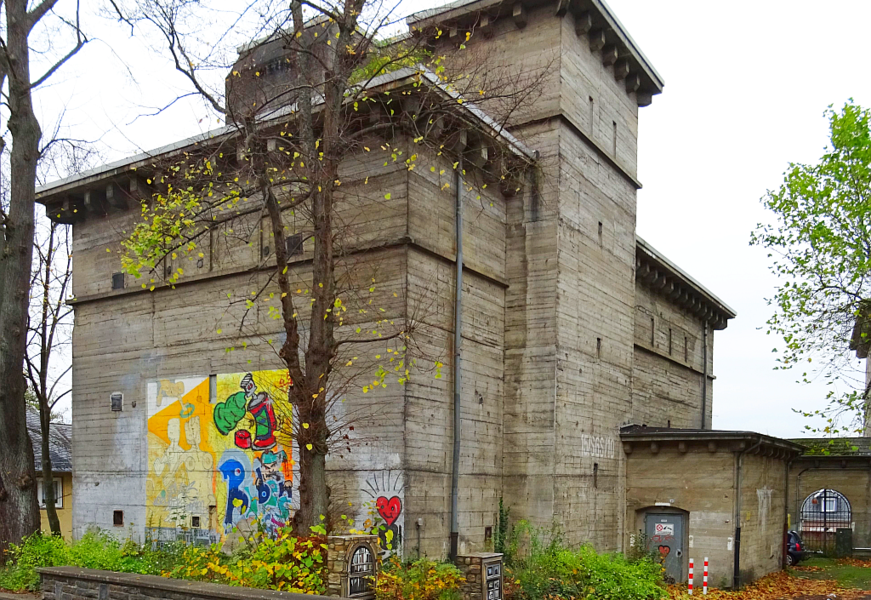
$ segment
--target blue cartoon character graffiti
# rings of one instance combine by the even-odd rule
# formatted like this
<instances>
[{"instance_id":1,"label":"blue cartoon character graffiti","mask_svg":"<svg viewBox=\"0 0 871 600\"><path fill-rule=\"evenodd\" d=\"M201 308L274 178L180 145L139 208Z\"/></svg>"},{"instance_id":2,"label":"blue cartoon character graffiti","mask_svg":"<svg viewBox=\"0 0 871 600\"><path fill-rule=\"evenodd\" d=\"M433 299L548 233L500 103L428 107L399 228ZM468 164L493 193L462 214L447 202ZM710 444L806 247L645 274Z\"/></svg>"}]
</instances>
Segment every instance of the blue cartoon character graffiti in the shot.
<instances>
[{"instance_id":1,"label":"blue cartoon character graffiti","mask_svg":"<svg viewBox=\"0 0 871 600\"><path fill-rule=\"evenodd\" d=\"M236 428L249 411L255 422L254 440L251 439L251 432L246 429L237 430L234 436L235 445L243 449L268 450L276 445L275 431L277 424L273 402L269 395L264 392L257 392L257 386L254 381L251 373L247 373L240 383L242 391L232 394L227 400L216 405L213 414L215 426L222 435L227 435Z\"/></svg>"},{"instance_id":2,"label":"blue cartoon character graffiti","mask_svg":"<svg viewBox=\"0 0 871 600\"><path fill-rule=\"evenodd\" d=\"M225 525L233 525L234 521L233 517L235 509L238 507L240 515L244 515L250 505L250 500L248 494L240 488L244 482L246 474L245 466L241 462L234 457L225 461L220 465L219 470L228 483L227 505L224 522Z\"/></svg>"}]
</instances>

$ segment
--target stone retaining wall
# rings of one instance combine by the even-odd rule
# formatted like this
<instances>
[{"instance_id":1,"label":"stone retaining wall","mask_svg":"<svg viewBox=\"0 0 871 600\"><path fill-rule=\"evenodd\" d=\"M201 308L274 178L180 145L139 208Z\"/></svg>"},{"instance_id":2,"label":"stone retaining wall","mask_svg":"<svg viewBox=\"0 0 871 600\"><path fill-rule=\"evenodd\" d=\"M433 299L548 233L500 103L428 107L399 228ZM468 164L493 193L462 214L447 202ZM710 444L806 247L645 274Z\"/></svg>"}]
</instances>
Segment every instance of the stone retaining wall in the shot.
<instances>
[{"instance_id":1,"label":"stone retaining wall","mask_svg":"<svg viewBox=\"0 0 871 600\"><path fill-rule=\"evenodd\" d=\"M231 600L336 600L332 597L283 592L164 578L156 576L121 573L72 567L37 568L42 578L43 600L209 600L214 599Z\"/></svg>"}]
</instances>

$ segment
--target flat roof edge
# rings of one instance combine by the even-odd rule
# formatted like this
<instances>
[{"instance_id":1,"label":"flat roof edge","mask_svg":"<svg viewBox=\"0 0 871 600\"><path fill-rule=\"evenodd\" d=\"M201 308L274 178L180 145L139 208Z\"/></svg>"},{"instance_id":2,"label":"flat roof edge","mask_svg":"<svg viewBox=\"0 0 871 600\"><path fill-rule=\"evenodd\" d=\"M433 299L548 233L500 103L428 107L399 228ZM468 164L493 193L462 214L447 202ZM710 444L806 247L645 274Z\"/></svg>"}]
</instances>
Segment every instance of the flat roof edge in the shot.
<instances>
[{"instance_id":1,"label":"flat roof edge","mask_svg":"<svg viewBox=\"0 0 871 600\"><path fill-rule=\"evenodd\" d=\"M669 270L671 275L682 280L708 301L715 305L721 310L728 315L728 318L735 318L738 313L707 288L642 238L636 235L636 248L640 250L662 265L665 269Z\"/></svg>"},{"instance_id":2,"label":"flat roof edge","mask_svg":"<svg viewBox=\"0 0 871 600\"><path fill-rule=\"evenodd\" d=\"M36 202L48 196L81 185L89 180L105 179L148 164L153 159L192 147L200 143L213 141L238 134L238 129L227 126L199 134L125 158L61 179L46 184L36 190ZM471 102L457 103L457 109L470 115L489 129L517 154L531 161L536 160L536 152L527 146ZM443 93L453 98L460 98L460 94L447 88L433 72L419 64L417 67L404 67L395 71L377 76L368 83L366 89L374 89L396 83L402 80L418 76ZM268 122L286 117L292 106L279 108L265 119Z\"/></svg>"},{"instance_id":3,"label":"flat roof edge","mask_svg":"<svg viewBox=\"0 0 871 600\"><path fill-rule=\"evenodd\" d=\"M727 440L731 441L740 440L757 441L770 446L776 446L792 450L799 454L804 451L805 447L788 440L750 431L700 430L684 430L658 431L654 429L653 431L629 431L620 433L621 440L633 442L638 441L676 441L708 441Z\"/></svg>"},{"instance_id":4,"label":"flat roof edge","mask_svg":"<svg viewBox=\"0 0 871 600\"><path fill-rule=\"evenodd\" d=\"M587 0L588 4L598 12L630 51L646 73L655 87L657 93L661 93L665 85L662 77L642 51L612 10L604 0ZM411 14L406 19L406 24L410 27L432 19L437 19L441 21L457 18L475 10L484 10L507 3L509 0L458 0L439 7L422 10ZM536 2L540 5L546 2Z\"/></svg>"}]
</instances>

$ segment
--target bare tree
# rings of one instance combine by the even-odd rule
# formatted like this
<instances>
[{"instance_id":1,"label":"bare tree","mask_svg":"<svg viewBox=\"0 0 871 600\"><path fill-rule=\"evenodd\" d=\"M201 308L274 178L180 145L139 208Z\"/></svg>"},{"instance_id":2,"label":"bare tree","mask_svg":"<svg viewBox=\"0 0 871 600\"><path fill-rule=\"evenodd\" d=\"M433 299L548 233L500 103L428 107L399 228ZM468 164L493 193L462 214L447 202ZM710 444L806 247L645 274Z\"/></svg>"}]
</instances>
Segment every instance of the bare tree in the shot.
<instances>
[{"instance_id":1,"label":"bare tree","mask_svg":"<svg viewBox=\"0 0 871 600\"><path fill-rule=\"evenodd\" d=\"M238 23L249 18L261 39L246 42L239 58L230 63L215 45L198 45L199 37L191 35L205 7L193 0L142 0L131 8L116 4L119 17L134 26L145 23L158 29L174 64L209 107L224 117L229 128L221 139L186 152L183 160L164 167L153 183L159 190L127 245L127 270L138 276L144 268L166 273L167 258L183 252L197 252L197 241L223 223L246 215L267 220L275 252L262 266L271 272L267 283L242 300L250 306L277 285L279 307L274 311L284 330L278 354L292 378L289 398L294 410L294 436L299 445L300 506L294 517L295 531L304 533L328 514L329 492L326 476L326 457L332 444L347 438L332 412L334 402L359 379L369 377L363 391L380 386L394 371L400 383L409 375L408 350L413 323L381 319L365 293L374 289L361 275L346 246L347 231L339 207L356 192L341 187L340 165L351 153L375 150L413 170L418 153L404 153L380 136L401 129L432 156L455 155L454 169L463 173L463 145L441 136L449 119L456 129L480 128L480 114L463 105L466 97L484 98L503 109L507 119L540 81L494 76L480 62L446 70L443 56L432 56L422 42L426 36L384 41L379 35L396 22L395 7L370 0L292 0L288 3L257 1L246 4L219 37L222 41ZM391 343L391 372L376 363L374 374L360 355L372 342ZM303 242L313 247L311 267L302 285L296 285L291 256ZM514 183L513 162L499 159L491 180ZM207 73L223 68L229 73L224 90L210 86ZM302 221L292 245L285 244L288 213ZM366 312L367 304L376 314L368 313L369 326L349 326L351 313ZM393 91L379 88L379 76L405 68L393 83ZM505 121L489 123L486 136L499 136ZM176 282L180 273L169 269L168 284Z\"/></svg>"},{"instance_id":2,"label":"bare tree","mask_svg":"<svg viewBox=\"0 0 871 600\"><path fill-rule=\"evenodd\" d=\"M36 494L34 458L26 428L24 395L26 387L23 374L34 229L34 202L41 133L40 125L33 108L33 92L80 50L87 40L80 27L78 5L72 18L66 18L54 11L59 0L42 0L30 9L28 0L4 0L5 19L0 26L0 83L11 135L9 199L0 209L0 344L0 445L4 449L0 454L0 551L9 543L19 543L22 537L39 529L39 512ZM36 77L31 76L31 40L40 33L39 28L51 23L49 16L72 34L73 40L62 56ZM0 139L0 157L5 149L5 142Z\"/></svg>"},{"instance_id":3,"label":"bare tree","mask_svg":"<svg viewBox=\"0 0 871 600\"><path fill-rule=\"evenodd\" d=\"M61 535L59 520L56 511L50 448L50 430L55 407L72 390L63 383L72 366L69 359L65 360L57 355L69 344L72 324L72 307L64 304L71 281L72 269L69 227L51 221L46 227L47 231L36 236L34 269L31 286L31 309L28 320L28 339L26 359L26 375L38 405L41 433L41 461L44 502L51 532L55 535Z\"/></svg>"}]
</instances>

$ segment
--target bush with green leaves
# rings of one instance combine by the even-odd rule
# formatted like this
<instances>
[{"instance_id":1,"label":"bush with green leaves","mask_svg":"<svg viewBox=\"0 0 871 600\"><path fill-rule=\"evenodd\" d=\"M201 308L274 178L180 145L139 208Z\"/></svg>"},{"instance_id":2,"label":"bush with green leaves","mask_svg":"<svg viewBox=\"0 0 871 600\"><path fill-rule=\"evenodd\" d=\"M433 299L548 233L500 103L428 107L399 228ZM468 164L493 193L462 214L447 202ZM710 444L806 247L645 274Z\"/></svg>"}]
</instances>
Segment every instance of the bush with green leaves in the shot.
<instances>
[{"instance_id":1,"label":"bush with green leaves","mask_svg":"<svg viewBox=\"0 0 871 600\"><path fill-rule=\"evenodd\" d=\"M5 566L0 562L0 589L19 591L38 589L40 580L36 567L71 566L152 575L277 590L321 594L326 593L326 530L321 526L314 526L310 537L294 537L288 527L269 536L261 526L242 539L246 543L231 555L221 552L218 545L203 547L187 545L181 542L155 544L148 540L142 546L130 540L123 543L105 533L92 532L73 542L68 542L60 537L37 534L27 537L21 545L13 545L5 558Z\"/></svg>"},{"instance_id":2,"label":"bush with green leaves","mask_svg":"<svg viewBox=\"0 0 871 600\"><path fill-rule=\"evenodd\" d=\"M521 521L516 529L521 532L526 531L529 537L524 553L513 560L506 573L506 588L514 600L571 599L582 598L590 600L618 599L623 600L658 600L666 597L666 591L662 579L662 567L647 556L632 561L619 553L599 554L590 546L566 547L557 527L548 532L536 531Z\"/></svg>"},{"instance_id":3,"label":"bush with green leaves","mask_svg":"<svg viewBox=\"0 0 871 600\"><path fill-rule=\"evenodd\" d=\"M39 567L69 566L146 574L159 574L169 564L174 562L175 553L171 547L155 551L144 549L132 542L122 543L107 534L91 532L71 544L66 542L63 538L39 533L29 536L19 545L12 545L8 552L5 569L0 570L0 588L19 591L38 589L40 576L34 570Z\"/></svg>"}]
</instances>

